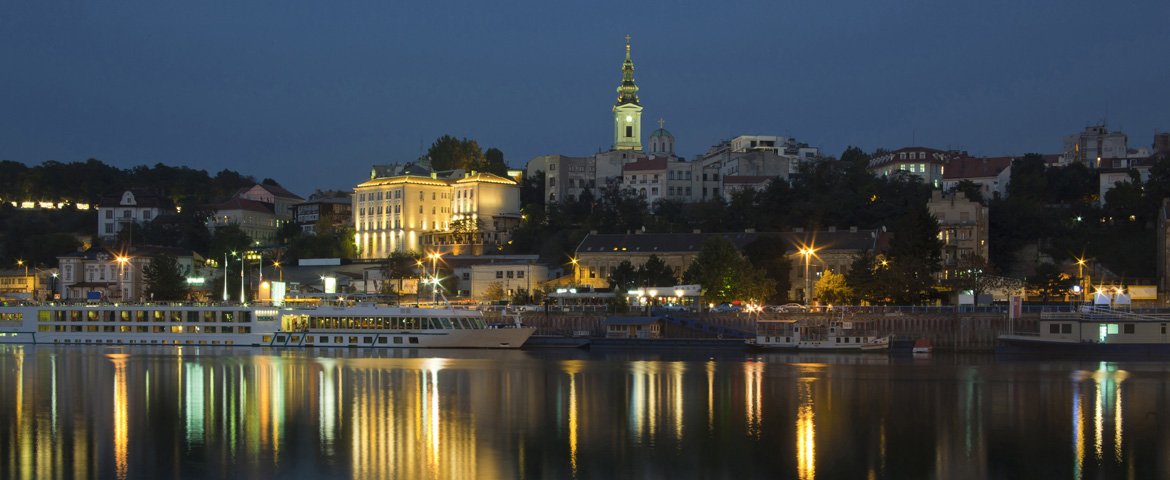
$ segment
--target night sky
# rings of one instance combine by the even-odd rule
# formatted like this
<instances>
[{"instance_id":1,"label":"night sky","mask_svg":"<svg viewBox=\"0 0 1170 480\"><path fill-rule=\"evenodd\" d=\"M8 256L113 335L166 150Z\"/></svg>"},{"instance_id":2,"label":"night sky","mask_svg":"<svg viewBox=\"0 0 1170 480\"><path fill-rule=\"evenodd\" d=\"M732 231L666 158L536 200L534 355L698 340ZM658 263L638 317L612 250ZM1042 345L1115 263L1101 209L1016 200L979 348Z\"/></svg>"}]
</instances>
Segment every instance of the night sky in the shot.
<instances>
[{"instance_id":1,"label":"night sky","mask_svg":"<svg viewBox=\"0 0 1170 480\"><path fill-rule=\"evenodd\" d=\"M835 156L849 145L893 149L916 145L989 156L1060 152L1062 136L1104 121L1128 134L1131 148L1151 145L1154 132L1170 129L1165 107L1170 77L1170 2L869 1L535 2L301 2L201 1L85 2L38 0L5 2L0 13L0 158L35 165L47 160L69 162L95 158L122 168L145 164L187 165L214 173L226 168L277 181L305 198L315 189L349 189L366 178L371 165L411 161L443 133L477 140L482 148L499 147L513 168L543 154L589 155L612 144L612 113L627 33L630 37L646 135L663 119L676 138L676 151L691 159L722 139L744 134L793 136Z\"/></svg>"}]
</instances>

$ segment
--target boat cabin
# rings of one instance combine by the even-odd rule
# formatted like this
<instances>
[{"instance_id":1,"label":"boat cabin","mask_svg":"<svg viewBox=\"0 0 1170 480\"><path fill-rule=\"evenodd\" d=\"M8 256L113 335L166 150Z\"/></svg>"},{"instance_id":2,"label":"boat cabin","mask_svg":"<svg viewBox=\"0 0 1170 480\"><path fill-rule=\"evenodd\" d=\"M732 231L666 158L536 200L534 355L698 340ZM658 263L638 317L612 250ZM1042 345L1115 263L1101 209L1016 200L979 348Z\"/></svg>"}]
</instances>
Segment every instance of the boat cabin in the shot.
<instances>
[{"instance_id":1,"label":"boat cabin","mask_svg":"<svg viewBox=\"0 0 1170 480\"><path fill-rule=\"evenodd\" d=\"M663 322L660 318L654 317L609 317L603 322L606 332L606 338L661 338L661 334Z\"/></svg>"}]
</instances>

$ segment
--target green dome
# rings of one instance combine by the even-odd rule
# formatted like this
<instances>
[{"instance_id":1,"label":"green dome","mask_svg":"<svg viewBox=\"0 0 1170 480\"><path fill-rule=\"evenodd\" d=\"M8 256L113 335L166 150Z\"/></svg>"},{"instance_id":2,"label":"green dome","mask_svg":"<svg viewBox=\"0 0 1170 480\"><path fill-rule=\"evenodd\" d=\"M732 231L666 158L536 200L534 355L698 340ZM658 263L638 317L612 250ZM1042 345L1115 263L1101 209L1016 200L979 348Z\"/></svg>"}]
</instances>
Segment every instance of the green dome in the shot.
<instances>
[{"instance_id":1,"label":"green dome","mask_svg":"<svg viewBox=\"0 0 1170 480\"><path fill-rule=\"evenodd\" d=\"M650 138L657 137L668 137L673 138L673 135L668 131L663 128L659 128L650 134Z\"/></svg>"}]
</instances>

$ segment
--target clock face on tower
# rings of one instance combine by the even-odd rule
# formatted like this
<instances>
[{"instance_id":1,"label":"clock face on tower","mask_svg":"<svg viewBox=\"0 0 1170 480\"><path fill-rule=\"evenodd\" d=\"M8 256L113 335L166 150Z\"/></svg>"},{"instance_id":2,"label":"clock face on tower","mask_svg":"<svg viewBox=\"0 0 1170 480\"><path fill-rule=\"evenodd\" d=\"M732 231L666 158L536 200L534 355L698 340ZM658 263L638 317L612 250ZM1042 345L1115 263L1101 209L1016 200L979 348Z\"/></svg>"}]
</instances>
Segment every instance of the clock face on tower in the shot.
<instances>
[{"instance_id":1,"label":"clock face on tower","mask_svg":"<svg viewBox=\"0 0 1170 480\"><path fill-rule=\"evenodd\" d=\"M625 122L631 122L632 120L632 116L626 116L625 120L627 121Z\"/></svg>"}]
</instances>

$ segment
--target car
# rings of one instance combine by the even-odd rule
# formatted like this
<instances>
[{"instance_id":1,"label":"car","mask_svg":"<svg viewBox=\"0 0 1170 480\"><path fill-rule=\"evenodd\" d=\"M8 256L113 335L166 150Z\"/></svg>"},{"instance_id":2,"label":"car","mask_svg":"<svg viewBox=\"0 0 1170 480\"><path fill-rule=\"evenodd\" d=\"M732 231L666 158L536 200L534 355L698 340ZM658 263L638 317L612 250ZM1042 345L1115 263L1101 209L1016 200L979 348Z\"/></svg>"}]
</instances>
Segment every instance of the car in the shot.
<instances>
[{"instance_id":1,"label":"car","mask_svg":"<svg viewBox=\"0 0 1170 480\"><path fill-rule=\"evenodd\" d=\"M717 306L713 307L711 311L720 313L737 312L743 311L741 306L728 304L724 303Z\"/></svg>"},{"instance_id":2,"label":"car","mask_svg":"<svg viewBox=\"0 0 1170 480\"><path fill-rule=\"evenodd\" d=\"M790 303L785 305L777 307L777 312L788 313L799 313L807 311L807 308L803 305L796 303Z\"/></svg>"}]
</instances>

